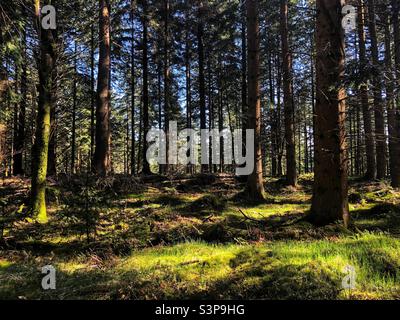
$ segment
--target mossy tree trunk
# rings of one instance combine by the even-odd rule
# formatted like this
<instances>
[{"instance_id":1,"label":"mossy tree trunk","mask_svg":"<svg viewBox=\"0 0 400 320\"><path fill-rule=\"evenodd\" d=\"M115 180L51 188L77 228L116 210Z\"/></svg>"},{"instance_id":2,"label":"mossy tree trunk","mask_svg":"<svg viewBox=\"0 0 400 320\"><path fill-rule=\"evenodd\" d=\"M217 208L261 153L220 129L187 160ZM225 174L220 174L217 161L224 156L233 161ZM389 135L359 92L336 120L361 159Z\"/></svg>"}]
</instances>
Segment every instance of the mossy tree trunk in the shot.
<instances>
[{"instance_id":1,"label":"mossy tree trunk","mask_svg":"<svg viewBox=\"0 0 400 320\"><path fill-rule=\"evenodd\" d=\"M43 223L47 221L46 203L45 198L48 153L50 130L50 115L53 101L52 96L53 92L52 88L53 78L53 73L55 70L55 54L56 50L55 46L54 35L55 30L41 28L40 13L40 0L35 0L35 5L36 23L40 41L40 58L38 62L39 70L39 85L38 89L39 93L36 132L35 142L33 152L33 162L31 188L31 210L37 221ZM45 4L50 4L50 1L45 1Z\"/></svg>"},{"instance_id":2,"label":"mossy tree trunk","mask_svg":"<svg viewBox=\"0 0 400 320\"><path fill-rule=\"evenodd\" d=\"M317 0L316 43L316 79L317 89L315 117L315 153L314 186L311 211L309 217L312 222L318 225L325 225L343 218L346 226L349 218L347 168L347 161L345 135L345 91L342 84L345 69L344 64L345 59L344 36L341 24L341 0Z\"/></svg>"}]
</instances>

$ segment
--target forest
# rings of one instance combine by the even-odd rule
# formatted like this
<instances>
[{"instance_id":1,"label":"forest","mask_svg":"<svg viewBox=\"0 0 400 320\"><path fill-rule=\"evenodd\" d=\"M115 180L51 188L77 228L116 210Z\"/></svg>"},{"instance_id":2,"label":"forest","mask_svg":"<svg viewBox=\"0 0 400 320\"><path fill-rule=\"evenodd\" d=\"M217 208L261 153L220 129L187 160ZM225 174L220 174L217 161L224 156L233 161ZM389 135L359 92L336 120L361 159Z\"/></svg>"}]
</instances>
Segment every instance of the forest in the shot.
<instances>
[{"instance_id":1,"label":"forest","mask_svg":"<svg viewBox=\"0 0 400 320\"><path fill-rule=\"evenodd\" d=\"M0 300L399 300L400 292L400 0L189 0L0 0Z\"/></svg>"}]
</instances>

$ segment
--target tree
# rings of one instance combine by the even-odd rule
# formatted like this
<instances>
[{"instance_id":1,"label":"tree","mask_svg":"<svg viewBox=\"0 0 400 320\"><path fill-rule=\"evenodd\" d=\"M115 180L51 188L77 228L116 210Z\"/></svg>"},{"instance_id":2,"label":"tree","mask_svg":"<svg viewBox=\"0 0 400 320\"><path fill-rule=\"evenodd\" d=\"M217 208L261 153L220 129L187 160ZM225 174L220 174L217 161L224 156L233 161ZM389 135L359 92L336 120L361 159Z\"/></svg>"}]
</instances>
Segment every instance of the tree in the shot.
<instances>
[{"instance_id":1,"label":"tree","mask_svg":"<svg viewBox=\"0 0 400 320\"><path fill-rule=\"evenodd\" d=\"M142 174L147 175L151 174L150 166L146 158L147 148L147 144L146 137L149 130L149 96L148 73L148 16L147 0L142 0L143 14L142 18L143 30L143 44L142 42L143 50L143 100L142 115L143 137L143 147L142 151L143 161Z\"/></svg>"},{"instance_id":2,"label":"tree","mask_svg":"<svg viewBox=\"0 0 400 320\"><path fill-rule=\"evenodd\" d=\"M39 79L38 89L39 93L35 143L33 149L31 192L31 209L32 213L36 218L38 222L43 223L47 221L46 200L45 201L46 182L48 155L48 151L50 131L50 116L53 100L52 96L53 74L55 70L55 47L54 34L55 30L49 29L43 29L41 25L40 0L35 0L35 12L37 32L39 36L40 56L38 63ZM48 0L43 3L50 4Z\"/></svg>"},{"instance_id":3,"label":"tree","mask_svg":"<svg viewBox=\"0 0 400 320\"><path fill-rule=\"evenodd\" d=\"M372 126L371 114L369 106L368 89L368 80L366 75L367 73L366 68L367 64L366 51L366 47L365 43L366 39L364 28L364 18L365 20L364 11L363 0L359 0L358 21L358 30L359 52L359 62L360 64L359 68L361 75L361 83L359 91L360 92L364 126L365 136L365 141L367 165L367 169L365 175L365 179L372 180L376 178L376 164L375 141Z\"/></svg>"},{"instance_id":4,"label":"tree","mask_svg":"<svg viewBox=\"0 0 400 320\"><path fill-rule=\"evenodd\" d=\"M281 5L280 14L282 55L283 67L284 101L284 113L285 117L284 121L285 125L286 159L287 180L287 184L294 186L297 184L296 159L294 128L294 105L292 85L292 56L289 48L288 33L288 7L287 0L281 0Z\"/></svg>"},{"instance_id":5,"label":"tree","mask_svg":"<svg viewBox=\"0 0 400 320\"><path fill-rule=\"evenodd\" d=\"M97 95L96 122L96 129L94 163L94 167L97 174L106 175L110 172L111 167L110 158L110 114L111 110L110 95L110 67L111 59L110 55L111 51L110 44L110 9L109 0L99 0L99 51L98 72Z\"/></svg>"},{"instance_id":6,"label":"tree","mask_svg":"<svg viewBox=\"0 0 400 320\"><path fill-rule=\"evenodd\" d=\"M206 129L206 111L205 88L204 63L204 46L203 42L204 30L204 26L203 19L204 9L202 1L200 1L198 12L197 37L198 54L199 74L199 92L200 102L199 100L200 106L200 129L202 130ZM208 166L202 163L201 168L202 174L208 170Z\"/></svg>"},{"instance_id":7,"label":"tree","mask_svg":"<svg viewBox=\"0 0 400 320\"><path fill-rule=\"evenodd\" d=\"M400 87L400 28L399 17L400 5L399 0L392 0L392 18L395 49L394 47L395 57L396 83L395 83L397 87ZM394 138L397 139L396 152L395 150L396 157L396 161L391 168L392 186L398 188L400 187L400 95L397 91L396 99L397 103L395 107L396 108L395 117L395 123L396 125L394 129L397 133Z\"/></svg>"},{"instance_id":8,"label":"tree","mask_svg":"<svg viewBox=\"0 0 400 320\"><path fill-rule=\"evenodd\" d=\"M261 112L260 89L259 76L260 78L260 42L258 8L258 0L246 0L247 16L247 34L248 46L247 50L248 66L248 129L254 130L255 142L254 159L254 167L253 172L249 175L247 183L247 190L250 198L257 201L265 199L265 193L263 183L262 155L261 150Z\"/></svg>"},{"instance_id":9,"label":"tree","mask_svg":"<svg viewBox=\"0 0 400 320\"><path fill-rule=\"evenodd\" d=\"M343 30L341 26L341 0L317 0L316 41L316 81L317 88L315 117L315 156L314 183L312 205L309 220L318 225L324 225L343 218L347 227L349 217L346 144L345 139L345 91L342 84L344 73L344 64L345 54Z\"/></svg>"},{"instance_id":10,"label":"tree","mask_svg":"<svg viewBox=\"0 0 400 320\"><path fill-rule=\"evenodd\" d=\"M384 117L384 111L382 93L382 80L379 55L376 25L375 0L368 0L369 30L371 41L371 53L373 65L373 72L372 76L373 92L374 105L375 127L376 150L377 168L377 179L383 179L386 175L386 154L387 150L386 145L385 124Z\"/></svg>"}]
</instances>

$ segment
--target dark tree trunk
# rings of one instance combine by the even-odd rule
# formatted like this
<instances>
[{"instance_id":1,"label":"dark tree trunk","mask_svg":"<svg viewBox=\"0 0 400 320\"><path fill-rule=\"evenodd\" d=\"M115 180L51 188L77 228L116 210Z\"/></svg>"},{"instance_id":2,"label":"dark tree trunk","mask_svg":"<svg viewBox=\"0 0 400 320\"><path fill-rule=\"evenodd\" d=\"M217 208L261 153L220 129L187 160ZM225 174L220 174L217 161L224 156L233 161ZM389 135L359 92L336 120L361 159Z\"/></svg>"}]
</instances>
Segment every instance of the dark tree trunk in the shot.
<instances>
[{"instance_id":1,"label":"dark tree trunk","mask_svg":"<svg viewBox=\"0 0 400 320\"><path fill-rule=\"evenodd\" d=\"M110 136L110 114L111 110L110 97L110 67L111 59L110 55L111 51L110 32L110 11L109 0L99 0L99 56L98 73L97 96L96 123L96 141L94 159L96 173L105 176L111 171Z\"/></svg>"},{"instance_id":2,"label":"dark tree trunk","mask_svg":"<svg viewBox=\"0 0 400 320\"><path fill-rule=\"evenodd\" d=\"M149 96L148 73L148 23L147 0L142 0L143 10L143 70L143 106L142 113L143 121L142 119L143 133L143 138L142 159L143 163L142 168L142 175L150 175L151 173L150 166L146 158L147 148L147 144L146 137L149 130Z\"/></svg>"},{"instance_id":3,"label":"dark tree trunk","mask_svg":"<svg viewBox=\"0 0 400 320\"><path fill-rule=\"evenodd\" d=\"M371 53L373 65L372 83L373 83L374 112L375 120L375 129L377 169L377 179L383 179L386 175L386 163L387 165L386 156L387 151L386 142L385 126L384 115L384 108L382 94L382 77L379 56L378 44L376 28L375 0L368 0L369 28L369 32L371 40Z\"/></svg>"},{"instance_id":4,"label":"dark tree trunk","mask_svg":"<svg viewBox=\"0 0 400 320\"><path fill-rule=\"evenodd\" d=\"M136 149L135 140L135 93L136 89L135 64L135 37L134 14L134 1L132 0L131 5L131 25L132 29L131 34L131 160L130 164L131 170L131 174L134 175L136 174L136 170L135 163L136 165L136 160L135 147Z\"/></svg>"},{"instance_id":5,"label":"dark tree trunk","mask_svg":"<svg viewBox=\"0 0 400 320\"><path fill-rule=\"evenodd\" d=\"M281 30L281 34L283 65L283 85L284 95L285 135L286 157L287 184L293 186L297 185L296 158L295 142L294 111L293 95L292 84L292 59L289 47L288 34L288 7L287 0L281 0L280 18Z\"/></svg>"},{"instance_id":6,"label":"dark tree trunk","mask_svg":"<svg viewBox=\"0 0 400 320\"><path fill-rule=\"evenodd\" d=\"M248 52L247 51L248 65L248 129L254 130L255 141L254 160L254 170L248 177L247 186L249 197L253 200L259 201L265 199L265 194L263 182L262 154L261 151L261 115L260 92L260 45L258 0L246 0L247 16Z\"/></svg>"},{"instance_id":7,"label":"dark tree trunk","mask_svg":"<svg viewBox=\"0 0 400 320\"><path fill-rule=\"evenodd\" d=\"M400 88L400 28L399 17L400 5L399 0L392 0L392 19L394 35L395 55L396 84L396 88ZM398 132L395 135L397 142L395 154L397 155L396 160L393 166L391 174L392 182L392 187L400 188L400 93L397 91L396 100L396 121L395 119L396 124L395 129Z\"/></svg>"},{"instance_id":8,"label":"dark tree trunk","mask_svg":"<svg viewBox=\"0 0 400 320\"><path fill-rule=\"evenodd\" d=\"M371 113L369 105L368 92L368 81L366 68L367 64L366 52L364 24L365 19L363 1L359 0L358 21L358 28L359 50L360 69L362 81L360 88L361 102L363 117L365 136L365 141L367 164L367 170L365 175L365 179L372 180L376 178L376 164L375 141L372 126Z\"/></svg>"},{"instance_id":9,"label":"dark tree trunk","mask_svg":"<svg viewBox=\"0 0 400 320\"><path fill-rule=\"evenodd\" d=\"M341 0L317 0L316 45L316 71L317 91L315 139L315 158L314 185L311 212L309 217L312 222L318 225L324 225L343 218L346 227L349 219L347 169L347 161L345 135L345 91L342 84L344 73L344 63L345 55L343 30L341 24Z\"/></svg>"},{"instance_id":10,"label":"dark tree trunk","mask_svg":"<svg viewBox=\"0 0 400 320\"><path fill-rule=\"evenodd\" d=\"M205 90L205 86L204 63L204 46L203 42L204 30L203 13L204 9L202 1L200 3L198 15L197 37L198 51L199 75L199 85L200 107L200 130L206 129L206 109ZM201 172L207 172L208 168L207 164L201 164Z\"/></svg>"}]
</instances>

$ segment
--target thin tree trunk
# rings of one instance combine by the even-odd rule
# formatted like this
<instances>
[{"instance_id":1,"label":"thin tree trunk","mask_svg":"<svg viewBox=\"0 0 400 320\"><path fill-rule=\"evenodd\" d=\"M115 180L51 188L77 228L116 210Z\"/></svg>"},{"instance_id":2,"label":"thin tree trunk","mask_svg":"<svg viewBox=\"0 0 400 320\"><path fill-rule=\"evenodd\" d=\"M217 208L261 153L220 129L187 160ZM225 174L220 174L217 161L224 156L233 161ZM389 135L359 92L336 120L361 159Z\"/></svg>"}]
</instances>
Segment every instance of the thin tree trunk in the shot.
<instances>
[{"instance_id":1,"label":"thin tree trunk","mask_svg":"<svg viewBox=\"0 0 400 320\"><path fill-rule=\"evenodd\" d=\"M296 159L295 140L294 113L292 82L292 59L289 47L288 32L288 7L287 0L281 0L280 18L281 28L282 55L283 59L284 108L285 122L285 136L286 156L287 184L293 186L297 185Z\"/></svg>"},{"instance_id":2,"label":"thin tree trunk","mask_svg":"<svg viewBox=\"0 0 400 320\"><path fill-rule=\"evenodd\" d=\"M95 49L94 38L94 22L91 25L91 37L90 44L91 50L90 63L91 67L90 86L91 87L90 94L91 103L90 112L90 171L95 171L94 165L94 161L95 139L95 113L95 88L94 67L95 69L94 62L94 54Z\"/></svg>"},{"instance_id":3,"label":"thin tree trunk","mask_svg":"<svg viewBox=\"0 0 400 320\"><path fill-rule=\"evenodd\" d=\"M200 3L198 13L197 37L198 51L199 75L199 85L200 107L200 130L206 129L206 110L205 91L205 87L204 64L204 46L203 42L204 30L203 13L204 9L202 1ZM201 173L207 172L208 168L207 164L201 164Z\"/></svg>"},{"instance_id":4,"label":"thin tree trunk","mask_svg":"<svg viewBox=\"0 0 400 320\"><path fill-rule=\"evenodd\" d=\"M396 84L396 88L400 88L400 28L399 17L400 5L399 0L392 0L392 19L394 35L395 55ZM396 148L395 147L396 160L393 165L391 174L392 182L392 187L400 188L400 93L397 91L396 100L396 124L395 129L398 133L394 135L397 141Z\"/></svg>"},{"instance_id":5,"label":"thin tree trunk","mask_svg":"<svg viewBox=\"0 0 400 320\"><path fill-rule=\"evenodd\" d=\"M142 122L143 128L143 138L142 159L143 163L142 168L142 175L150 175L151 173L150 166L146 158L147 148L147 142L146 138L149 130L149 96L148 73L148 23L147 0L143 0L143 62L143 103L142 114L143 118Z\"/></svg>"},{"instance_id":6,"label":"thin tree trunk","mask_svg":"<svg viewBox=\"0 0 400 320\"><path fill-rule=\"evenodd\" d=\"M71 152L71 174L74 174L76 169L75 163L76 151L76 118L77 96L77 76L76 78L77 70L77 44L75 40L74 47L74 65L73 86L73 95L72 100L73 98L72 115L72 131Z\"/></svg>"},{"instance_id":7,"label":"thin tree trunk","mask_svg":"<svg viewBox=\"0 0 400 320\"><path fill-rule=\"evenodd\" d=\"M134 0L131 0L131 25L132 29L131 34L131 161L130 165L131 169L131 174L134 175L136 174L136 169L135 165L136 161L135 147L135 93L136 89L135 64L135 37L134 14Z\"/></svg>"},{"instance_id":8,"label":"thin tree trunk","mask_svg":"<svg viewBox=\"0 0 400 320\"><path fill-rule=\"evenodd\" d=\"M369 28L369 32L371 40L371 53L374 70L372 76L374 105L375 127L377 170L377 179L383 179L386 175L386 163L387 165L386 156L387 151L386 142L384 114L384 108L382 94L382 76L380 66L378 44L376 28L375 0L368 0Z\"/></svg>"},{"instance_id":9,"label":"thin tree trunk","mask_svg":"<svg viewBox=\"0 0 400 320\"><path fill-rule=\"evenodd\" d=\"M247 16L248 46L247 58L248 56L248 128L254 130L255 145L254 152L254 167L253 171L248 177L247 187L250 198L257 201L265 199L265 194L263 182L262 154L261 151L261 115L260 92L260 45L258 0L246 0Z\"/></svg>"},{"instance_id":10,"label":"thin tree trunk","mask_svg":"<svg viewBox=\"0 0 400 320\"><path fill-rule=\"evenodd\" d=\"M362 107L364 127L365 135L365 143L367 163L367 170L365 174L365 179L372 180L376 178L376 164L375 141L372 126L371 113L369 105L368 92L368 84L366 66L367 66L366 51L366 47L365 43L366 39L365 35L364 26L365 17L364 12L363 0L359 0L358 21L359 54L360 68L362 83L360 86L361 105Z\"/></svg>"}]
</instances>

